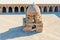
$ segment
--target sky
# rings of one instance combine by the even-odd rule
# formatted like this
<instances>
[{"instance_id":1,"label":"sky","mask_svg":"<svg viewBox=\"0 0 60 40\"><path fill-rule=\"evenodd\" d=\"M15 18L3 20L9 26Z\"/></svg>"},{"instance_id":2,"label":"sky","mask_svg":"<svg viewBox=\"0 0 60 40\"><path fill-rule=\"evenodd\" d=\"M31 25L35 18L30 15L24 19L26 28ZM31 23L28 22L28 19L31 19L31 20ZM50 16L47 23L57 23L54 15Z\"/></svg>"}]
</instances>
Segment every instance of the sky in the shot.
<instances>
[{"instance_id":1,"label":"sky","mask_svg":"<svg viewBox=\"0 0 60 40\"><path fill-rule=\"evenodd\" d=\"M0 4L33 4L33 2L36 4L60 4L60 0L0 0Z\"/></svg>"}]
</instances>

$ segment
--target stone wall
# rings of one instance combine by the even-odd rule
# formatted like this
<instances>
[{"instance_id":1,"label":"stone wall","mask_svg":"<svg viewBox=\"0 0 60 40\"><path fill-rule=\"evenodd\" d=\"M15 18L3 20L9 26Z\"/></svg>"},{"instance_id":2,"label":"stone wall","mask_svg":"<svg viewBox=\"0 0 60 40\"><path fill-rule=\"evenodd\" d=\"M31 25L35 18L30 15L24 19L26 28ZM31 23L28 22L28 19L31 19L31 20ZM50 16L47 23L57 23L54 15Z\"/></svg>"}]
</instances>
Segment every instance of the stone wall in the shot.
<instances>
[{"instance_id":1,"label":"stone wall","mask_svg":"<svg viewBox=\"0 0 60 40\"><path fill-rule=\"evenodd\" d=\"M18 12L21 12L21 10L24 10L23 12L26 12L27 11L27 9L30 4L0 4L0 13L2 13L3 9L4 6L6 8L6 13L8 13L9 12L9 7L11 7L12 8L12 13L16 12L14 11L16 6L18 8ZM60 12L60 4L37 4L39 7L40 8L41 12L50 12L50 11L55 12L56 11L56 12ZM53 8L51 9L51 8ZM56 10L57 10L57 11Z\"/></svg>"}]
</instances>

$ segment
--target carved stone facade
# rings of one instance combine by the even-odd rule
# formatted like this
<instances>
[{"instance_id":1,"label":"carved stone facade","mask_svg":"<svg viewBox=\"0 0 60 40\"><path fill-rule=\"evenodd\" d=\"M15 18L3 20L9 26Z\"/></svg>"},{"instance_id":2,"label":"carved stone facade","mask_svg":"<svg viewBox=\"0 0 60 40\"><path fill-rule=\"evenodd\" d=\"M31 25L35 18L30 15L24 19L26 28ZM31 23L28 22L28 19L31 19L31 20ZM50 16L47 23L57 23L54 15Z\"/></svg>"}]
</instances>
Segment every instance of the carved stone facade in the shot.
<instances>
[{"instance_id":1,"label":"carved stone facade","mask_svg":"<svg viewBox=\"0 0 60 40\"><path fill-rule=\"evenodd\" d=\"M22 25L25 25L23 26L23 30L26 32L29 32L35 30L37 32L42 32L43 26L41 15L41 14L40 10L38 6L34 4L32 4L28 7L26 17L26 23Z\"/></svg>"}]
</instances>

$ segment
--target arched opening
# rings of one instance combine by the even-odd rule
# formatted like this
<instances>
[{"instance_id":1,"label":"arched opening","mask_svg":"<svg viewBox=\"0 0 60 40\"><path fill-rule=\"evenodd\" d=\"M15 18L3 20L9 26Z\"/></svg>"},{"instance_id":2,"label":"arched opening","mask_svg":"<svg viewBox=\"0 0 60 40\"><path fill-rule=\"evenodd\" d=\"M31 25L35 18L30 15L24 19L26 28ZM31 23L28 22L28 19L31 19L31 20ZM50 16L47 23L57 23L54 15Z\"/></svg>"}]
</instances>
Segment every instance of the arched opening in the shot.
<instances>
[{"instance_id":1,"label":"arched opening","mask_svg":"<svg viewBox=\"0 0 60 40\"><path fill-rule=\"evenodd\" d=\"M54 12L58 12L58 6L56 6L54 10Z\"/></svg>"},{"instance_id":2,"label":"arched opening","mask_svg":"<svg viewBox=\"0 0 60 40\"><path fill-rule=\"evenodd\" d=\"M9 13L13 12L12 11L12 7L9 7Z\"/></svg>"},{"instance_id":3,"label":"arched opening","mask_svg":"<svg viewBox=\"0 0 60 40\"><path fill-rule=\"evenodd\" d=\"M24 7L22 7L20 8L21 12L24 12Z\"/></svg>"},{"instance_id":4,"label":"arched opening","mask_svg":"<svg viewBox=\"0 0 60 40\"><path fill-rule=\"evenodd\" d=\"M36 27L36 25L34 25L33 24L32 29L35 29Z\"/></svg>"},{"instance_id":5,"label":"arched opening","mask_svg":"<svg viewBox=\"0 0 60 40\"><path fill-rule=\"evenodd\" d=\"M7 8L3 7L2 12L5 13L6 13L6 9Z\"/></svg>"},{"instance_id":6,"label":"arched opening","mask_svg":"<svg viewBox=\"0 0 60 40\"><path fill-rule=\"evenodd\" d=\"M44 7L44 12L47 12L47 7Z\"/></svg>"},{"instance_id":7,"label":"arched opening","mask_svg":"<svg viewBox=\"0 0 60 40\"><path fill-rule=\"evenodd\" d=\"M28 8L27 6L26 10L26 12Z\"/></svg>"},{"instance_id":8,"label":"arched opening","mask_svg":"<svg viewBox=\"0 0 60 40\"><path fill-rule=\"evenodd\" d=\"M18 12L18 7L15 7L15 10L13 11Z\"/></svg>"},{"instance_id":9,"label":"arched opening","mask_svg":"<svg viewBox=\"0 0 60 40\"><path fill-rule=\"evenodd\" d=\"M42 11L41 6L39 6L40 10L40 13Z\"/></svg>"},{"instance_id":10,"label":"arched opening","mask_svg":"<svg viewBox=\"0 0 60 40\"><path fill-rule=\"evenodd\" d=\"M52 6L49 8L49 12L52 12L53 10Z\"/></svg>"}]
</instances>

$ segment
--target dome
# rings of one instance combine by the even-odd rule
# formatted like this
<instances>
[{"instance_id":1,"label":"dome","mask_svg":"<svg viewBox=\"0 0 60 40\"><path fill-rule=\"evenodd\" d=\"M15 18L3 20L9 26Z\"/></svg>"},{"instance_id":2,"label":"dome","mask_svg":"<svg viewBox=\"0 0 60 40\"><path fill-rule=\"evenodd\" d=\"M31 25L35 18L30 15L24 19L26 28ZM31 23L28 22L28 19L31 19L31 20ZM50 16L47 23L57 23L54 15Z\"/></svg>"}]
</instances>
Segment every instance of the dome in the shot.
<instances>
[{"instance_id":1,"label":"dome","mask_svg":"<svg viewBox=\"0 0 60 40\"><path fill-rule=\"evenodd\" d=\"M28 7L27 12L31 11L32 13L32 11L40 14L40 10L38 6L36 4L32 4Z\"/></svg>"}]
</instances>

